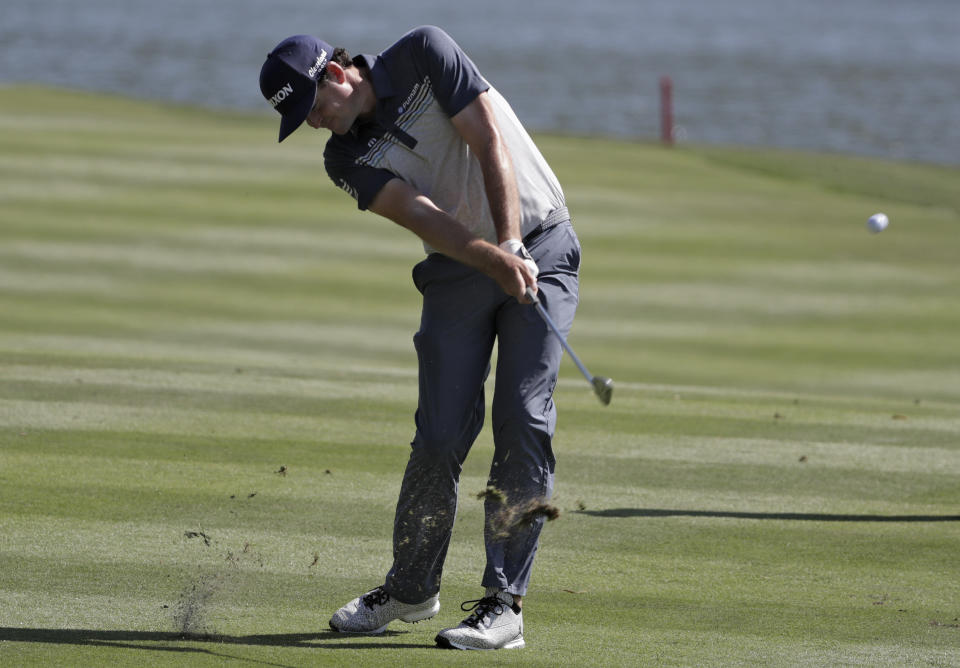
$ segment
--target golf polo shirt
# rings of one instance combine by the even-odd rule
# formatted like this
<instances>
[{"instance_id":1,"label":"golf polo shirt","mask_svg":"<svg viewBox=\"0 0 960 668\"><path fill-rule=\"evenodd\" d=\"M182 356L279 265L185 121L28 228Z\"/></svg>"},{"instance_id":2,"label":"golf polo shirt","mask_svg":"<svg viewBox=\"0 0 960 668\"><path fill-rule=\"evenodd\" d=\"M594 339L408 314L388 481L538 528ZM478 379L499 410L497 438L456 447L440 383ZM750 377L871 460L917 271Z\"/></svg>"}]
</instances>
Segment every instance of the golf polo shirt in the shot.
<instances>
[{"instance_id":1,"label":"golf polo shirt","mask_svg":"<svg viewBox=\"0 0 960 668\"><path fill-rule=\"evenodd\" d=\"M450 119L486 91L512 159L517 180L521 212L521 236L527 236L552 212L564 207L564 197L559 182L504 98L484 79L472 61L446 33L435 27L421 27L410 32L378 56L359 55L353 64L368 68L377 100L374 119L358 121L348 133L330 136L324 152L325 167L332 181L356 199L360 209L367 209L383 186L393 178L400 177L481 238L495 244L499 242L486 194L481 167Z\"/></svg>"}]
</instances>

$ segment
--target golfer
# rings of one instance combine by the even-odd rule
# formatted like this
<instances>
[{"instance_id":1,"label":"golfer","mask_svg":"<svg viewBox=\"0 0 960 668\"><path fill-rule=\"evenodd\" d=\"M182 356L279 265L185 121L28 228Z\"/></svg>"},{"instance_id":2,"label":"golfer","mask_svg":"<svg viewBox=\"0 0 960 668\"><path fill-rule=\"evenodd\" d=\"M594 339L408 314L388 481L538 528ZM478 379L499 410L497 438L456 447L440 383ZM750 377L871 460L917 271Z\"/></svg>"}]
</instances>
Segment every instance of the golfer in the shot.
<instances>
[{"instance_id":1,"label":"golfer","mask_svg":"<svg viewBox=\"0 0 960 668\"><path fill-rule=\"evenodd\" d=\"M281 115L280 142L305 121L310 127L332 131L324 150L325 169L334 183L355 198L361 210L370 210L414 232L423 242L427 257L413 268L413 281L423 298L420 328L413 338L419 364L419 394L414 437L397 504L393 536L393 563L382 584L343 606L329 622L339 632L380 633L393 621L416 622L438 614L441 576L457 508L458 483L464 461L484 422L484 390L494 343L499 347L491 418L495 450L487 484L496 491L485 500L485 567L482 574L483 595L460 606L469 614L458 626L441 630L435 641L442 647L465 649L523 648L522 598L527 592L543 518L502 526L504 506L521 511L552 496L555 462L551 444L557 418L553 397L562 350L524 294L532 289L566 337L577 309L580 250L558 181L504 98L495 90L450 36L434 26L410 31L378 55L351 56L314 36L298 35L284 40L268 55L260 74L261 92Z\"/></svg>"}]
</instances>

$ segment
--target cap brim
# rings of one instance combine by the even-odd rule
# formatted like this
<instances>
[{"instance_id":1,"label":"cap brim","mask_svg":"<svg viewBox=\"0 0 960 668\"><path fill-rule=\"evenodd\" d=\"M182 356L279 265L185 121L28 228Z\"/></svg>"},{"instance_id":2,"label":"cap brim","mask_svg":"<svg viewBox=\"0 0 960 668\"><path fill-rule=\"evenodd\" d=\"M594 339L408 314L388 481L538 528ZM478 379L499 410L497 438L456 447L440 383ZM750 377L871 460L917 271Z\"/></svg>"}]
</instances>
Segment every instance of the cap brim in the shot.
<instances>
[{"instance_id":1,"label":"cap brim","mask_svg":"<svg viewBox=\"0 0 960 668\"><path fill-rule=\"evenodd\" d=\"M278 142L282 142L285 138L295 131L305 120L309 114L313 106L315 96L305 95L302 100L298 101L288 112L282 115Z\"/></svg>"}]
</instances>

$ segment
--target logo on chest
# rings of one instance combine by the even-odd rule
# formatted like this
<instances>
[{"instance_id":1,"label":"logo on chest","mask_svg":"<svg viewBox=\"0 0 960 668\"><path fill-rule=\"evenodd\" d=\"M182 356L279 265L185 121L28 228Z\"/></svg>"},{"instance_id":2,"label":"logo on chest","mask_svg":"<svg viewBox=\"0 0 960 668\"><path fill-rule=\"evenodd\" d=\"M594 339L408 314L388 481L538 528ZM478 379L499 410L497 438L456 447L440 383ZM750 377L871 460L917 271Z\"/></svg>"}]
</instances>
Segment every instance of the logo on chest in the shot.
<instances>
[{"instance_id":1,"label":"logo on chest","mask_svg":"<svg viewBox=\"0 0 960 668\"><path fill-rule=\"evenodd\" d=\"M399 114L403 114L404 112L409 106L413 100L417 97L419 92L421 88L421 83L417 82L413 87L408 95L402 104L398 107L397 112Z\"/></svg>"}]
</instances>

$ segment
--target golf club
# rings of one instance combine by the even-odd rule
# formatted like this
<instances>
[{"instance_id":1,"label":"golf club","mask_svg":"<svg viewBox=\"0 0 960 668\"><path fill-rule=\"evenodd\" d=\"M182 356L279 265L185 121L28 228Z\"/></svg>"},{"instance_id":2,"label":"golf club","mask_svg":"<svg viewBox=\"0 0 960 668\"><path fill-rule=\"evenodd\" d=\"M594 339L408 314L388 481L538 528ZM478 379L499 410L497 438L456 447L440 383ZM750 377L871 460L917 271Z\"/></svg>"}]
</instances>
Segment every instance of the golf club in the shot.
<instances>
[{"instance_id":1,"label":"golf club","mask_svg":"<svg viewBox=\"0 0 960 668\"><path fill-rule=\"evenodd\" d=\"M609 405L613 389L613 381L609 378L598 376L593 376L587 369L566 341L557 326L550 317L536 295L531 288L526 287L526 296L532 301L540 316L558 338L563 347L575 363L583 375L591 385L598 399L605 405Z\"/></svg>"}]
</instances>

